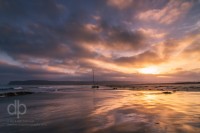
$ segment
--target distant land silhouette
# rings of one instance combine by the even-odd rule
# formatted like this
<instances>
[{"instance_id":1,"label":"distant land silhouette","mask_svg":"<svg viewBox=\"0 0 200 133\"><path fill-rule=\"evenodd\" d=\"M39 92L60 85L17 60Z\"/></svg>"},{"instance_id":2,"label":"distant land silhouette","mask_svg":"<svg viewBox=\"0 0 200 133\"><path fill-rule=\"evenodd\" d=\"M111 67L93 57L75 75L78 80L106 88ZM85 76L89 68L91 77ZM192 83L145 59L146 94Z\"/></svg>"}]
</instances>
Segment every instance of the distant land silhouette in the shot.
<instances>
[{"instance_id":1,"label":"distant land silhouette","mask_svg":"<svg viewBox=\"0 0 200 133\"><path fill-rule=\"evenodd\" d=\"M93 84L93 81L56 81L40 80L26 80L24 81L11 81L7 84L10 85L89 85ZM96 81L96 84L103 85L129 85L138 84L136 85L141 84L141 85L148 84L200 84L200 82L182 82L166 83L140 83L132 81Z\"/></svg>"}]
</instances>

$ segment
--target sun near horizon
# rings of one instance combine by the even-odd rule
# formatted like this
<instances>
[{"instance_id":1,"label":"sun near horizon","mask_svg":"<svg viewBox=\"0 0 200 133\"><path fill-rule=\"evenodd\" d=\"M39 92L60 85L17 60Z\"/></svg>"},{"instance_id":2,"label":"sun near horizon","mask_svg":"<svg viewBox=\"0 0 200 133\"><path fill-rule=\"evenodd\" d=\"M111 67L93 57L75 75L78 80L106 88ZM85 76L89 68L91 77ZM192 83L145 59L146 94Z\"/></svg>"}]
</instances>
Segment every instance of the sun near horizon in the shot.
<instances>
[{"instance_id":1,"label":"sun near horizon","mask_svg":"<svg viewBox=\"0 0 200 133\"><path fill-rule=\"evenodd\" d=\"M155 67L147 67L139 69L139 73L146 74L159 74L159 70Z\"/></svg>"},{"instance_id":2,"label":"sun near horizon","mask_svg":"<svg viewBox=\"0 0 200 133\"><path fill-rule=\"evenodd\" d=\"M156 1L116 0L91 1L89 2L79 1L78 5L76 1L71 2L67 1L53 0L50 2L42 1L38 4L33 3L31 4L27 1L23 0L19 2L1 0L0 6L0 84L15 80L39 79L40 80L91 80L91 68L95 69L95 75L100 81L109 80L138 81L145 80L146 82L159 80L164 81L200 81L200 15L199 0L170 0ZM146 77L151 76L151 78Z\"/></svg>"}]
</instances>

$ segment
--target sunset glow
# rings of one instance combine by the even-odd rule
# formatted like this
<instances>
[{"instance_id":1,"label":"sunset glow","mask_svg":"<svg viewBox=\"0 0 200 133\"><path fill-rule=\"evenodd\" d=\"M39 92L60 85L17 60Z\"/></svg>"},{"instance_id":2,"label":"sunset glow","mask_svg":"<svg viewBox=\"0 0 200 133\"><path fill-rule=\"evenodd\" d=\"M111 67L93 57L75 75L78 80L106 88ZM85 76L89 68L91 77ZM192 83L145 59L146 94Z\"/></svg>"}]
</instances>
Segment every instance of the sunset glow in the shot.
<instances>
[{"instance_id":1,"label":"sunset glow","mask_svg":"<svg viewBox=\"0 0 200 133\"><path fill-rule=\"evenodd\" d=\"M56 80L91 80L91 72L93 68L97 71L96 75L99 80L115 80L140 81L142 79L148 82L152 82L157 81L158 78L163 81L193 81L200 80L200 14L200 2L197 0L143 0L123 0L81 1L77 4L77 1L68 1L54 0L50 2L42 1L38 4L31 4L27 1L17 2L11 2L2 0L0 8L1 13L0 18L0 72L1 82L7 82L11 80L39 79ZM153 77L145 79L149 75Z\"/></svg>"},{"instance_id":2,"label":"sunset glow","mask_svg":"<svg viewBox=\"0 0 200 133\"><path fill-rule=\"evenodd\" d=\"M145 74L159 74L159 72L157 68L155 67L146 67L148 68L143 68L139 70L140 73Z\"/></svg>"},{"instance_id":3,"label":"sunset glow","mask_svg":"<svg viewBox=\"0 0 200 133\"><path fill-rule=\"evenodd\" d=\"M99 133L200 133L200 11L200 0L0 0L0 122L0 133L14 133L18 132L27 133Z\"/></svg>"}]
</instances>

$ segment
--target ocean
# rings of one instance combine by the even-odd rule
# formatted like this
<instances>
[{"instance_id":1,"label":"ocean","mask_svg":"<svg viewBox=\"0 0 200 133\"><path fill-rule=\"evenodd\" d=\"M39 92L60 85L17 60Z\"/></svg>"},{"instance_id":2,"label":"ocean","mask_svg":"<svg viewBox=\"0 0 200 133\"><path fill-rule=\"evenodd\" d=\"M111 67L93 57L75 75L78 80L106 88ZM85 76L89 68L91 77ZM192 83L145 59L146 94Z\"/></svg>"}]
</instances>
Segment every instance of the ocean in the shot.
<instances>
[{"instance_id":1,"label":"ocean","mask_svg":"<svg viewBox=\"0 0 200 133\"><path fill-rule=\"evenodd\" d=\"M60 133L200 133L200 91L198 91L199 85L144 85L124 87L118 87L116 91L111 87L100 86L100 89L91 89L91 85L76 85L72 86L1 86L1 93L13 91L20 91L25 90L34 92L34 94L20 96L6 97L0 97L0 133L33 133L37 132ZM178 90L170 94L163 94L159 89Z\"/></svg>"}]
</instances>

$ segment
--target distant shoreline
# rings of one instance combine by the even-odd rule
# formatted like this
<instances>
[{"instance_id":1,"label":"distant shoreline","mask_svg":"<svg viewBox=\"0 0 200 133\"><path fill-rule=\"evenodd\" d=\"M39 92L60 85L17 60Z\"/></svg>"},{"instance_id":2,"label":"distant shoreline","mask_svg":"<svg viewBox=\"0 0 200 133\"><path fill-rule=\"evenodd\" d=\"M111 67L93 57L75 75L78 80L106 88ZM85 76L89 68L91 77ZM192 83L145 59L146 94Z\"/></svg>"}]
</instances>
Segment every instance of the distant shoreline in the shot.
<instances>
[{"instance_id":1,"label":"distant shoreline","mask_svg":"<svg viewBox=\"0 0 200 133\"><path fill-rule=\"evenodd\" d=\"M91 81L56 81L40 80L26 80L24 81L11 81L7 84L10 85L91 85L94 83ZM200 84L200 82L182 82L166 83L141 83L130 81L99 81L95 82L95 84L102 85L157 85L166 84L164 85L169 84Z\"/></svg>"}]
</instances>

